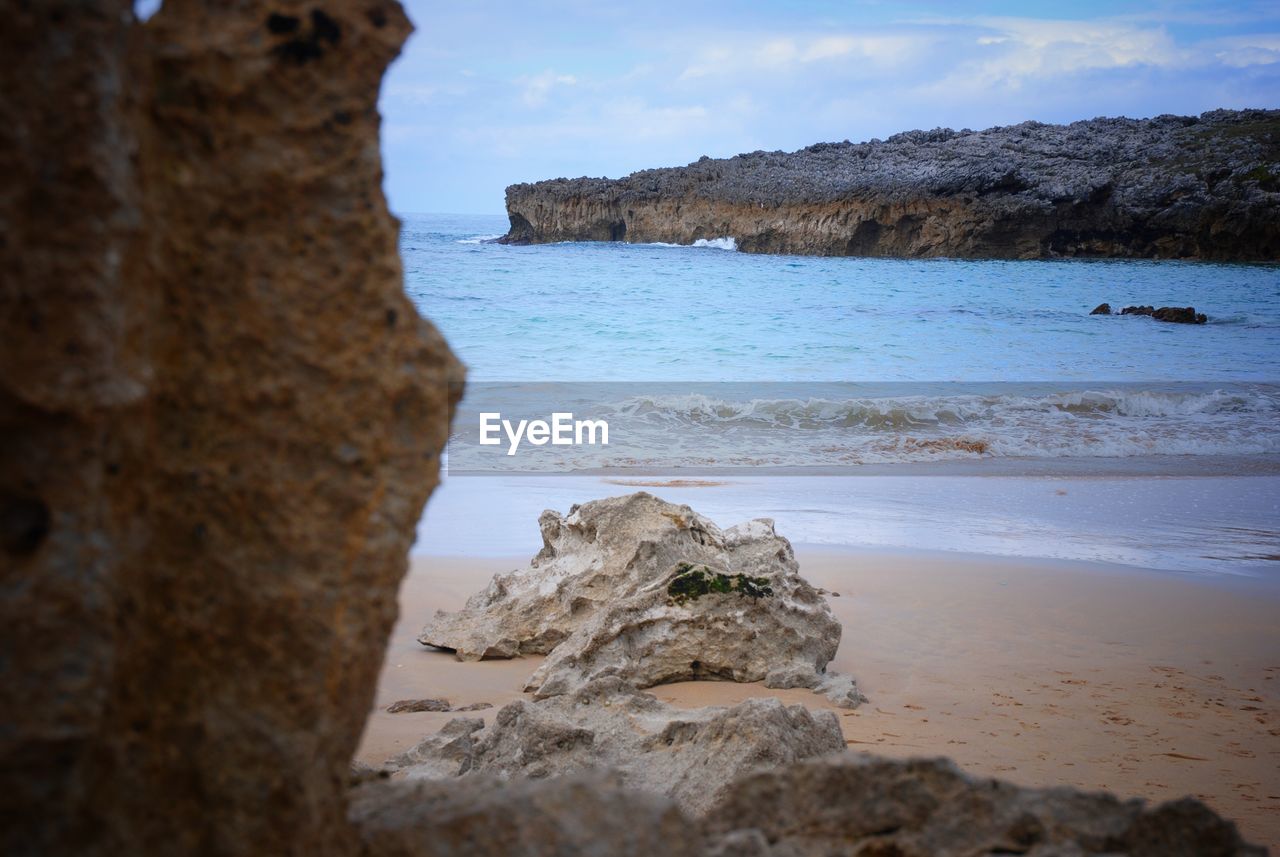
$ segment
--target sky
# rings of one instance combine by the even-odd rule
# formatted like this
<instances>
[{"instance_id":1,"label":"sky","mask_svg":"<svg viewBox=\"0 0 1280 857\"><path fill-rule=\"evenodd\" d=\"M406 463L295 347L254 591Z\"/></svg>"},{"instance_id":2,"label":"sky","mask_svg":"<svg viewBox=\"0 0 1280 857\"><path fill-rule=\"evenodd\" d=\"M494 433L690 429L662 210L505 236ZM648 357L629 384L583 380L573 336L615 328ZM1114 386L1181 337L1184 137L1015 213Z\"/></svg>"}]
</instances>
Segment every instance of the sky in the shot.
<instances>
[{"instance_id":1,"label":"sky","mask_svg":"<svg viewBox=\"0 0 1280 857\"><path fill-rule=\"evenodd\" d=\"M622 176L639 169L686 164L704 155L724 157L760 149L791 151L816 142L881 138L912 128L983 128L1026 121L1067 122L1099 116L1147 117L1165 113L1196 114L1213 108L1280 107L1280 2L1092 2L889 3L872 0L794 0L773 2L554 0L406 0L416 30L386 78L380 100L388 198L395 212L503 213L506 185L562 176Z\"/></svg>"}]
</instances>

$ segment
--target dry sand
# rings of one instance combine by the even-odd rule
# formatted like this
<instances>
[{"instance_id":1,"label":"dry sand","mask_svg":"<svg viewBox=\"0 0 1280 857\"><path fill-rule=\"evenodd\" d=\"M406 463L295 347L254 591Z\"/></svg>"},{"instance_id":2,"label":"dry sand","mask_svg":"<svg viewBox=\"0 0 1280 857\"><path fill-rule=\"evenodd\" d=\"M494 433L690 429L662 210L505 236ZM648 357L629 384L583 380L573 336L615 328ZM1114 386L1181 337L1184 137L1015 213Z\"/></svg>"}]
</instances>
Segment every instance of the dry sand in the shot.
<instances>
[{"instance_id":1,"label":"dry sand","mask_svg":"<svg viewBox=\"0 0 1280 857\"><path fill-rule=\"evenodd\" d=\"M1194 794L1237 822L1248 839L1280 850L1280 587L1267 582L1226 578L1204 579L1118 567L933 553L799 551L803 576L840 596L828 599L845 629L833 669L854 674L871 701L853 713L838 710L849 747L890 756L947 755L972 771L1031 785L1063 784L1161 800ZM376 765L457 716L487 716L519 696L523 680L538 666L539 658L465 664L416 644L415 635L432 610L457 608L495 572L521 567L525 560L416 559L401 592L401 620L394 631L374 710L356 758ZM804 690L774 691L759 686L701 681L651 688L658 697L681 706L730 704L752 696L770 696L815 707L828 707L823 699ZM396 699L443 696L456 705L485 701L496 708L462 715L444 713L386 714L384 708Z\"/></svg>"}]
</instances>

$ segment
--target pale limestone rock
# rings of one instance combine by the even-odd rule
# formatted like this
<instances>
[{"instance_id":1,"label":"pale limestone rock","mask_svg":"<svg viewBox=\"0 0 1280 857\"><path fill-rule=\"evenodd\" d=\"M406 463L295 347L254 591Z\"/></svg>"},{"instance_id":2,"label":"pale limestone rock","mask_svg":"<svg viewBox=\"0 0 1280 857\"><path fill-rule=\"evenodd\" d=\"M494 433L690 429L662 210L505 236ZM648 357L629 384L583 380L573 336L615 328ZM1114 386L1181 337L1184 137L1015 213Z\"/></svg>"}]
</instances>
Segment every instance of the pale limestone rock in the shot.
<instances>
[{"instance_id":1,"label":"pale limestone rock","mask_svg":"<svg viewBox=\"0 0 1280 857\"><path fill-rule=\"evenodd\" d=\"M762 518L724 531L688 507L674 505L643 492L575 506L567 517L545 511L540 520L545 545L527 569L498 576L458 613L437 613L418 638L424 644L454 650L461 659L514 656L520 653L549 653L548 658L525 688L542 696L571 692L597 676L618 676L640 687L697 678L754 682L779 669L818 676L835 653L842 630L821 595L801 577L790 544L774 532L773 522Z\"/></svg>"},{"instance_id":2,"label":"pale limestone rock","mask_svg":"<svg viewBox=\"0 0 1280 857\"><path fill-rule=\"evenodd\" d=\"M807 688L825 696L839 707L855 709L868 700L860 691L853 677L828 671L817 673L807 669L790 665L770 672L764 679L764 687L778 689L795 688Z\"/></svg>"},{"instance_id":3,"label":"pale limestone rock","mask_svg":"<svg viewBox=\"0 0 1280 857\"><path fill-rule=\"evenodd\" d=\"M757 769L841 751L845 746L837 717L830 711L813 712L801 706L786 706L775 699L750 699L736 706L682 710L669 705L612 677L596 680L575 693L534 702L516 701L500 709L493 724L486 728L479 719L457 719L410 750L388 761L385 766L414 779L432 779L474 773L541 779L599 768L613 769L626 786L669 796L688 813L698 815L710 807L735 777Z\"/></svg>"}]
</instances>

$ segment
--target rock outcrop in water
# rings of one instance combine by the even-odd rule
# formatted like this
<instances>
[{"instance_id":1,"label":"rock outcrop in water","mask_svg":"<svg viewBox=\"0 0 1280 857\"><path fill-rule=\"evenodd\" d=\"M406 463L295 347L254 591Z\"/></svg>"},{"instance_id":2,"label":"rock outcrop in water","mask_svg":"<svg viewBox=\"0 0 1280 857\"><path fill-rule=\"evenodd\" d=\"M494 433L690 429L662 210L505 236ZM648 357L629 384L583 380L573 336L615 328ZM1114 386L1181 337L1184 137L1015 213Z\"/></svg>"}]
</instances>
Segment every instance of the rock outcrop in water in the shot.
<instances>
[{"instance_id":1,"label":"rock outcrop in water","mask_svg":"<svg viewBox=\"0 0 1280 857\"><path fill-rule=\"evenodd\" d=\"M0 597L0 852L7 855L350 854L356 842L345 816L348 767L371 703L415 524L433 484L461 371L438 333L418 316L402 289L396 224L382 199L376 103L381 76L410 29L399 5L388 0L289 2L173 0L142 26L127 0L5 2L0 40L0 165L7 189L0 199L0 543L5 565Z\"/></svg>"},{"instance_id":2,"label":"rock outcrop in water","mask_svg":"<svg viewBox=\"0 0 1280 857\"><path fill-rule=\"evenodd\" d=\"M595 680L574 693L534 702L516 701L502 708L489 728L477 719L456 719L445 726L441 732L386 763L388 768L404 771L409 779L482 774L540 779L600 768L612 769L626 786L671 797L684 811L697 816L715 804L732 781L750 772L844 750L845 744L837 717L830 711L813 712L799 705L786 706L774 698L751 699L734 706L684 710L667 705L613 677Z\"/></svg>"},{"instance_id":3,"label":"rock outcrop in water","mask_svg":"<svg viewBox=\"0 0 1280 857\"><path fill-rule=\"evenodd\" d=\"M701 239L732 237L742 251L836 256L949 257L982 258L1121 257L1280 260L1280 110L1218 111L1195 117L1163 116L1148 120L1098 119L1061 126L1032 122L980 131L913 131L866 143L821 143L793 153L756 152L727 159L704 158L685 167L645 170L620 179L558 179L508 187L506 203L511 225L505 243L522 244L576 240L691 243Z\"/></svg>"},{"instance_id":4,"label":"rock outcrop in water","mask_svg":"<svg viewBox=\"0 0 1280 857\"><path fill-rule=\"evenodd\" d=\"M573 692L599 676L618 676L639 687L690 679L722 679L744 682L760 681L776 672L807 674L817 686L839 643L841 629L822 596L800 576L790 544L774 532L772 520L756 520L724 531L688 507L667 503L645 492L575 506L567 517L548 510L539 519L545 546L526 569L495 577L486 589L472 597L461 612L436 614L418 638L423 644L455 651L459 658L512 657L525 652L549 655L525 688L543 697Z\"/></svg>"},{"instance_id":5,"label":"rock outcrop in water","mask_svg":"<svg viewBox=\"0 0 1280 857\"><path fill-rule=\"evenodd\" d=\"M1206 324L1209 318L1203 313L1197 313L1194 307L1162 307L1158 309L1150 305L1128 306L1121 309L1119 315L1145 316L1163 322L1185 324ZM1103 303L1092 310L1089 315L1112 315L1112 309L1109 303Z\"/></svg>"}]
</instances>

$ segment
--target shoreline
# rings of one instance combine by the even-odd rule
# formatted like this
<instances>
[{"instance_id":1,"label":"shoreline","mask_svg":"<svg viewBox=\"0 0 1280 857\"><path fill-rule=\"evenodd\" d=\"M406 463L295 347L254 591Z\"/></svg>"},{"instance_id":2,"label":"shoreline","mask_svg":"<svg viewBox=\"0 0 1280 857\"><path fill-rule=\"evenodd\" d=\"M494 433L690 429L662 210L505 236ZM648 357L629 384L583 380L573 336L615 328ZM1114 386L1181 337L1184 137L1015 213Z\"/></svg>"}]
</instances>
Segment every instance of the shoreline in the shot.
<instances>
[{"instance_id":1,"label":"shoreline","mask_svg":"<svg viewBox=\"0 0 1280 857\"><path fill-rule=\"evenodd\" d=\"M674 480L685 479L767 477L813 477L901 476L905 477L960 476L980 478L1056 477L1081 479L1162 477L1171 478L1280 476L1280 454L1259 454L1234 456L1197 455L1177 456L1143 456L1108 458L983 458L840 465L682 466L677 467L643 466L582 468L573 470L493 469L489 470L446 468L444 476L456 478L523 477L633 479L659 478Z\"/></svg>"},{"instance_id":2,"label":"shoreline","mask_svg":"<svg viewBox=\"0 0 1280 857\"><path fill-rule=\"evenodd\" d=\"M849 747L891 756L950 756L974 774L996 776L1026 785L1069 785L1162 801L1193 794L1238 823L1247 840L1280 847L1280 613L1280 591L1271 580L1184 575L1096 564L909 551L801 549L796 550L803 577L840 595L828 598L845 631L832 669L854 675L871 702L852 712L836 709ZM495 572L523 566L528 558L415 557L400 594L401 616L388 647L376 701L355 759L376 765L434 732L455 716L491 718L514 698L541 658L465 663L417 644L417 631L434 609L456 609ZM770 690L754 684L689 682L649 688L656 697L683 707L732 704L752 696L770 696L816 709L832 706L806 690ZM386 714L385 707L400 698L445 697L456 706L489 701L494 708L471 713Z\"/></svg>"}]
</instances>

